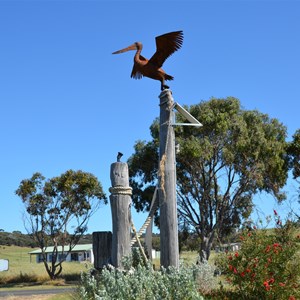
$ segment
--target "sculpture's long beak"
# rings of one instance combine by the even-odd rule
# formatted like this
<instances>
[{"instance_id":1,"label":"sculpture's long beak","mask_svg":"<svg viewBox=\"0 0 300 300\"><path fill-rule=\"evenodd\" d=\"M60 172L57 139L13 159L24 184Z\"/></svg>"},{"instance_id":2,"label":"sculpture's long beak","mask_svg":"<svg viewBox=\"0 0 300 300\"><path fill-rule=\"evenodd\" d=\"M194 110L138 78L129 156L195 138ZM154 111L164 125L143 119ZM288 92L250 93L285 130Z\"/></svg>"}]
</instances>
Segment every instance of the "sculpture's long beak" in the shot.
<instances>
[{"instance_id":1,"label":"sculpture's long beak","mask_svg":"<svg viewBox=\"0 0 300 300\"><path fill-rule=\"evenodd\" d=\"M137 48L136 44L132 44L132 45L118 51L113 52L112 54L117 54L125 52L131 50L136 50Z\"/></svg>"}]
</instances>

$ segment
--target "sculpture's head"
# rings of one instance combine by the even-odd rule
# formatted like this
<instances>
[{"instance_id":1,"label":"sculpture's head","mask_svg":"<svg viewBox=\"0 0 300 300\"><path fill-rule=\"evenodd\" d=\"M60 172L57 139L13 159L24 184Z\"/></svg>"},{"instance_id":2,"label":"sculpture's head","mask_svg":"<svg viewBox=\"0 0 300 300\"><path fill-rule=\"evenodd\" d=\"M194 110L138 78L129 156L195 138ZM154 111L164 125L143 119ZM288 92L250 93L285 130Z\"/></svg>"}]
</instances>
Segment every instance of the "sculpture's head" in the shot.
<instances>
[{"instance_id":1,"label":"sculpture's head","mask_svg":"<svg viewBox=\"0 0 300 300\"><path fill-rule=\"evenodd\" d=\"M135 42L135 43L123 49L113 52L112 54L117 54L125 52L132 50L141 50L142 48L142 43L138 42Z\"/></svg>"}]
</instances>

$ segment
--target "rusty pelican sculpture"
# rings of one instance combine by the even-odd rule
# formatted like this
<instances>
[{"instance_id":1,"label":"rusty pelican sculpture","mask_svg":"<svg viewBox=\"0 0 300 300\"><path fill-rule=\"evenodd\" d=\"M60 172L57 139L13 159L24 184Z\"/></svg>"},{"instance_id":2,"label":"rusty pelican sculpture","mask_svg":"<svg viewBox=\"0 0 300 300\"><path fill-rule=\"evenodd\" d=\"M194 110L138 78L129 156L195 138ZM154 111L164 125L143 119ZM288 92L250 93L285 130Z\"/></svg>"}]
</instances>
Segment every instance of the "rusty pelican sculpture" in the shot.
<instances>
[{"instance_id":1,"label":"rusty pelican sculpture","mask_svg":"<svg viewBox=\"0 0 300 300\"><path fill-rule=\"evenodd\" d=\"M165 73L165 71L161 68L166 59L170 56L176 51L181 48L183 40L183 31L175 31L177 32L172 32L156 37L156 51L150 60L147 59L142 56L141 53L143 46L141 42L136 42L132 45L121 50L112 53L117 54L125 52L131 50L137 50L134 59L134 63L131 75L131 78L140 79L144 76L157 80L161 81L161 90L169 88L165 83L166 80L173 80L172 76Z\"/></svg>"}]
</instances>

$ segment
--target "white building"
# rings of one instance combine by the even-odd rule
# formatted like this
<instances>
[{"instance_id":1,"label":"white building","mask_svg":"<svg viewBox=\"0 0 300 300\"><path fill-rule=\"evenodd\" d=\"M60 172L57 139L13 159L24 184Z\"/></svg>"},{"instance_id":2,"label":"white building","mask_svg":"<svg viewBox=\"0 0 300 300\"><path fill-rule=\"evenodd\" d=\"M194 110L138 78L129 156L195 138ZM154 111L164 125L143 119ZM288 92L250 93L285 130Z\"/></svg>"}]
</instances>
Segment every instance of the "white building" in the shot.
<instances>
[{"instance_id":1,"label":"white building","mask_svg":"<svg viewBox=\"0 0 300 300\"><path fill-rule=\"evenodd\" d=\"M80 262L87 261L91 262L93 265L94 261L93 248L92 244L79 244L81 245L76 245L72 250L66 257L65 261L69 262L74 261ZM29 252L30 256L30 262L31 260L32 255L36 255L36 262L39 263L43 261L41 248L33 251ZM47 255L47 262L51 262L52 260L52 255L54 247L47 247L45 248L45 252ZM62 251L62 246L58 246L58 259L60 259L63 254ZM64 247L64 256L66 253L69 248L68 244L67 246Z\"/></svg>"},{"instance_id":2,"label":"white building","mask_svg":"<svg viewBox=\"0 0 300 300\"><path fill-rule=\"evenodd\" d=\"M240 249L241 243L230 243L226 244L222 244L215 247L215 251L218 252L223 252L227 251L231 252L234 251L238 251Z\"/></svg>"}]
</instances>

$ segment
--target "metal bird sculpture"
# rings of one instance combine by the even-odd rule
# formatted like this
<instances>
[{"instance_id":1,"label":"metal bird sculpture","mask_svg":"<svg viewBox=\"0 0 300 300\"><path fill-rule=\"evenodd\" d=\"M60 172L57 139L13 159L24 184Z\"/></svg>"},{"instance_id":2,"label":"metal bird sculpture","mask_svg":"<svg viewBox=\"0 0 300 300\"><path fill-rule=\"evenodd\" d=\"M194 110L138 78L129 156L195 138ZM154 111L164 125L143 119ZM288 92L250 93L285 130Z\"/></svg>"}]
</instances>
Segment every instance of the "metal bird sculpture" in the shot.
<instances>
[{"instance_id":1,"label":"metal bird sculpture","mask_svg":"<svg viewBox=\"0 0 300 300\"><path fill-rule=\"evenodd\" d=\"M117 54L125 52L131 50L136 50L134 58L134 63L131 75L131 78L137 79L141 79L143 76L148 77L161 82L161 91L169 87L165 83L166 80L173 80L174 78L170 75L166 74L164 70L161 68L166 59L170 56L176 51L181 48L183 41L183 31L176 31L161 35L156 37L156 51L153 56L149 60L143 57L141 53L143 46L141 42L136 42L130 46L118 51L111 53L113 54Z\"/></svg>"},{"instance_id":2,"label":"metal bird sculpture","mask_svg":"<svg viewBox=\"0 0 300 300\"><path fill-rule=\"evenodd\" d=\"M117 157L117 162L120 162L121 160L121 156L122 158L123 154L124 153L118 152Z\"/></svg>"}]
</instances>

